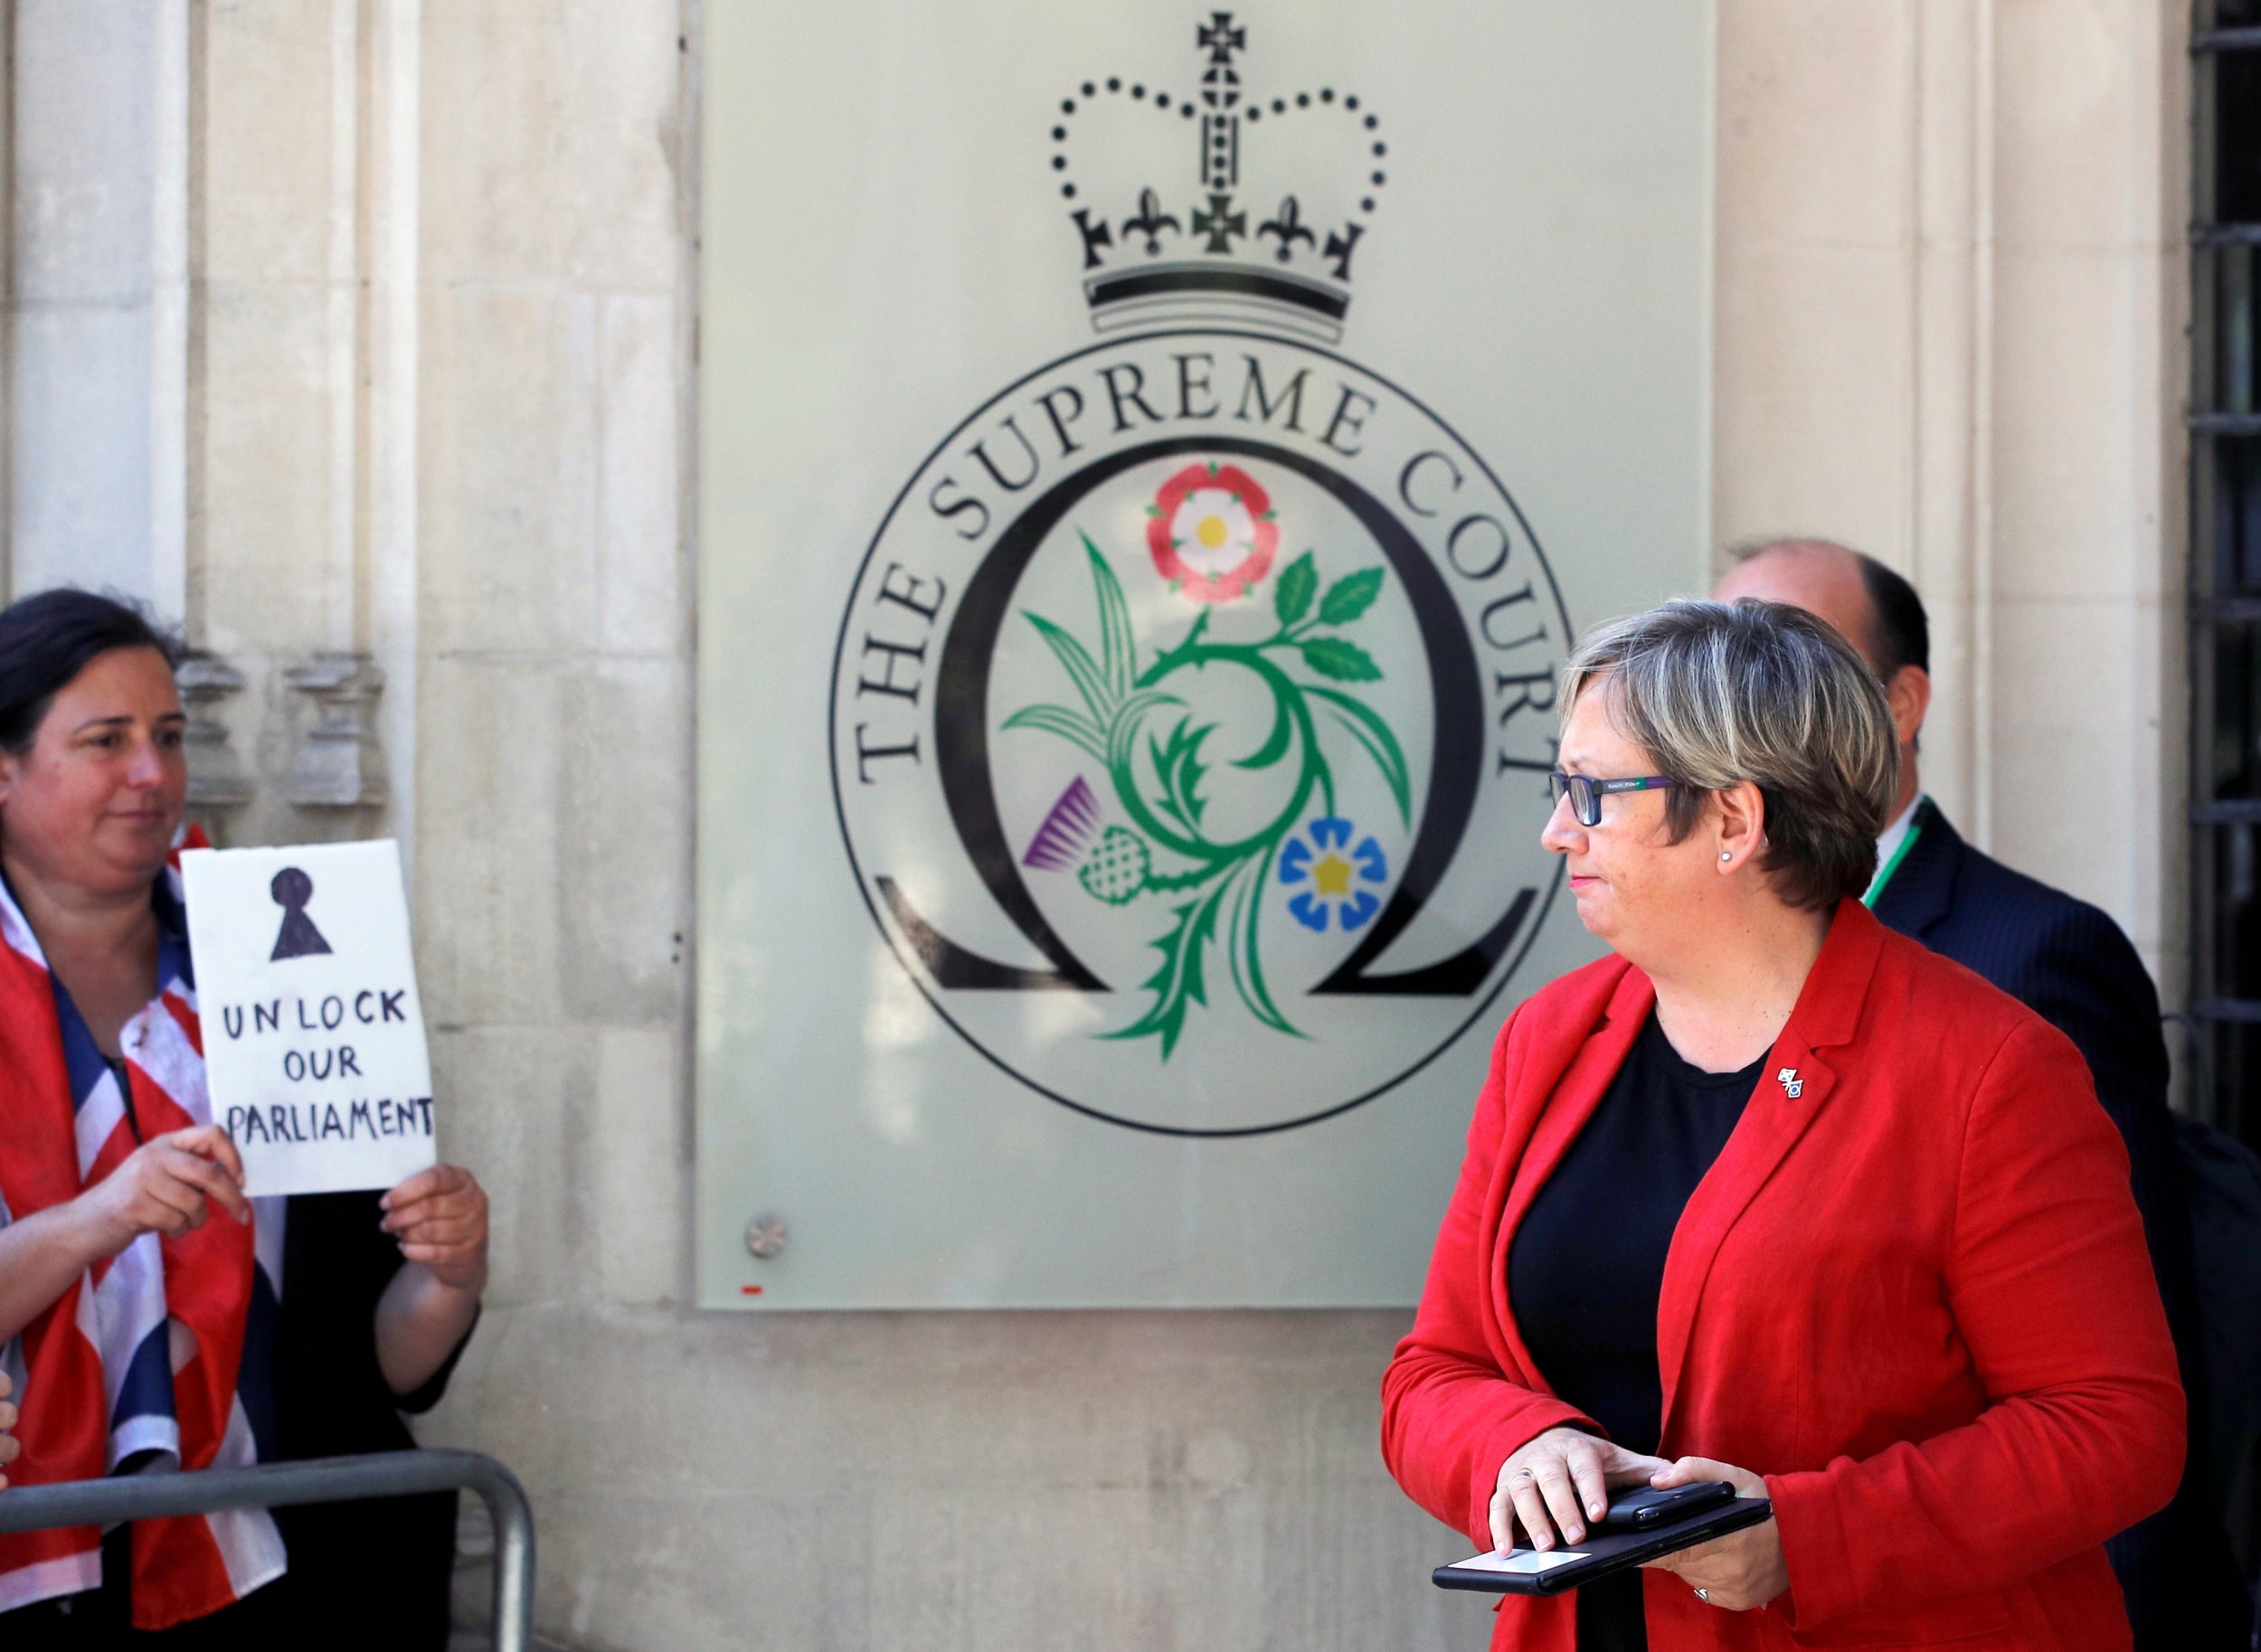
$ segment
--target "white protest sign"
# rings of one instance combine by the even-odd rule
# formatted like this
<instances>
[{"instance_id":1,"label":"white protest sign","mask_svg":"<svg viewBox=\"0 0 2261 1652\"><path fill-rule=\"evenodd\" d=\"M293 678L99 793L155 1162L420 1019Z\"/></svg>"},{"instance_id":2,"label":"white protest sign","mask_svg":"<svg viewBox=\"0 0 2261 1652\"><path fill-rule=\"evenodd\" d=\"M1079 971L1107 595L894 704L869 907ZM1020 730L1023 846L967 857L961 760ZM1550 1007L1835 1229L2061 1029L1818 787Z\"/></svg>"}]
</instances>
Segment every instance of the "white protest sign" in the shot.
<instances>
[{"instance_id":1,"label":"white protest sign","mask_svg":"<svg viewBox=\"0 0 2261 1652\"><path fill-rule=\"evenodd\" d=\"M212 1111L242 1152L248 1193L261 1195L387 1188L435 1162L430 1067L396 845L383 841L184 853L181 861Z\"/></svg>"}]
</instances>

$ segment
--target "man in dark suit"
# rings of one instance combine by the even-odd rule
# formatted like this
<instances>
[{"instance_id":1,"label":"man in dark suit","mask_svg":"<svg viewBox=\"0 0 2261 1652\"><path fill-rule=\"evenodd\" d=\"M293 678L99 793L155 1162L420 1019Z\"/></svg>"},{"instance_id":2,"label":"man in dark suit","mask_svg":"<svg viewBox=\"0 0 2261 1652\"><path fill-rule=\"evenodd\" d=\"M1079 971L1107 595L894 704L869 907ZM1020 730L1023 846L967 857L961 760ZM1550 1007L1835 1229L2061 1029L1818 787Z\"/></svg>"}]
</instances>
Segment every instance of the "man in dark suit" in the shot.
<instances>
[{"instance_id":1,"label":"man in dark suit","mask_svg":"<svg viewBox=\"0 0 2261 1652\"><path fill-rule=\"evenodd\" d=\"M2205 1400L2188 1213L2166 1094L2170 1071L2155 989L2129 939L2107 913L2003 865L1966 843L1921 788L1916 746L1930 699L1927 617L1909 582L1875 560L1830 542L1784 539L1747 550L1713 590L1717 600L1753 597L1797 605L1829 621L1860 650L1885 687L1900 736L1902 777L1893 820L1879 841L1878 870L1865 899L1879 919L2017 996L2071 1037L2087 1061L2101 1100L2127 1145L2133 1190L2180 1358L2192 1430L2183 1483L2173 1504L2106 1544L2124 1590L2139 1652L2246 1652L2254 1619L2221 1523L2205 1491Z\"/></svg>"}]
</instances>

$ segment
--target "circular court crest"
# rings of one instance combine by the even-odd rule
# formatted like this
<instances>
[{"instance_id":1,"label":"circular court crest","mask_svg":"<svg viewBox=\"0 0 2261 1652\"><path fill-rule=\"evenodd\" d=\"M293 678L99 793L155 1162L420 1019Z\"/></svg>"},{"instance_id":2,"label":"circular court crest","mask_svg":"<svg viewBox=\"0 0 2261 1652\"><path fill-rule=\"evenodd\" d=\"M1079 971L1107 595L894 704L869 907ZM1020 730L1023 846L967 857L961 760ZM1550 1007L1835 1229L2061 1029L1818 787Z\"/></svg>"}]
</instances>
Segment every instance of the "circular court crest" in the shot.
<instances>
[{"instance_id":1,"label":"circular court crest","mask_svg":"<svg viewBox=\"0 0 2261 1652\"><path fill-rule=\"evenodd\" d=\"M859 889L897 961L952 1028L994 1063L1051 1100L1118 1125L1187 1137L1250 1135L1303 1126L1387 1093L1469 1030L1500 994L1539 929L1560 873L1538 843L1553 755L1555 684L1572 630L1530 528L1488 466L1421 402L1331 350L1268 332L1196 325L1113 337L1051 363L991 399L942 441L897 496L869 547L842 619L831 688L830 748L839 824Z\"/></svg>"}]
</instances>

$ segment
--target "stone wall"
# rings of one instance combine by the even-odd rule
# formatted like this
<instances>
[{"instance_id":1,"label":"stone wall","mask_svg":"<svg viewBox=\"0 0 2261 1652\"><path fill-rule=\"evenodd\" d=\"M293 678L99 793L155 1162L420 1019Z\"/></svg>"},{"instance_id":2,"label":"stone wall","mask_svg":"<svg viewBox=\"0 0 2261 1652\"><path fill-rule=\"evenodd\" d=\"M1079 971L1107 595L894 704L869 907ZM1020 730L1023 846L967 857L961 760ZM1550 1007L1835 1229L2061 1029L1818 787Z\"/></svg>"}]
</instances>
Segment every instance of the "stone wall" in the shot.
<instances>
[{"instance_id":1,"label":"stone wall","mask_svg":"<svg viewBox=\"0 0 2261 1652\"><path fill-rule=\"evenodd\" d=\"M1970 836L2012 864L2105 906L2129 931L2172 1005L2183 978L2187 681L2183 663L2189 70L2186 9L2109 0L1953 0L1810 6L1790 0L1719 0L1714 525L1720 543L1790 530L1840 537L1891 562L1918 584L1933 617L1937 698L1925 736L1925 780Z\"/></svg>"},{"instance_id":2,"label":"stone wall","mask_svg":"<svg viewBox=\"0 0 2261 1652\"><path fill-rule=\"evenodd\" d=\"M697 0L14 0L6 564L16 590L73 573L150 595L244 679L213 704L251 798L206 810L239 842L393 832L412 847L417 929L449 1154L476 1166L496 1199L497 1277L487 1319L428 1439L496 1450L525 1475L542 1521L544 1630L572 1645L606 1648L1475 1647L1490 1628L1481 1600L1432 1591L1422 1573L1457 1541L1403 1502L1377 1463L1376 1384L1402 1313L698 1315L687 1300L692 726L690 669ZM1942 702L1925 755L1949 808L2000 854L2105 904L2174 983L2181 907L2180 389L2182 48L2161 9L2125 0L1718 0L1716 524L1721 541L1787 529L1844 535L1913 572L1937 615ZM317 797L304 757L323 714L368 783Z\"/></svg>"}]
</instances>

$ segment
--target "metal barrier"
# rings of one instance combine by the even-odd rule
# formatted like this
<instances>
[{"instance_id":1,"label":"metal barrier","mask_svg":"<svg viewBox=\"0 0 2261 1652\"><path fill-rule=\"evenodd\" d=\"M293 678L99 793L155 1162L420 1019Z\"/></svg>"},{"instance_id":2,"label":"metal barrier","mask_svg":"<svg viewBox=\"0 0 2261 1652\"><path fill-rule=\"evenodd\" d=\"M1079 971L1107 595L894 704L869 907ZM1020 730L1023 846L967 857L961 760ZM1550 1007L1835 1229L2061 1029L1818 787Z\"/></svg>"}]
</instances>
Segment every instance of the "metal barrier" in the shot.
<instances>
[{"instance_id":1,"label":"metal barrier","mask_svg":"<svg viewBox=\"0 0 2261 1652\"><path fill-rule=\"evenodd\" d=\"M497 1539L493 1589L494 1645L497 1652L531 1652L535 1539L530 1506L520 1482L498 1461L483 1454L455 1449L421 1449L168 1474L147 1474L37 1486L12 1486L0 1493L0 1534L238 1509L364 1500L463 1488L478 1492L490 1511Z\"/></svg>"}]
</instances>

